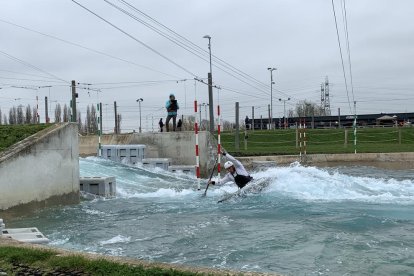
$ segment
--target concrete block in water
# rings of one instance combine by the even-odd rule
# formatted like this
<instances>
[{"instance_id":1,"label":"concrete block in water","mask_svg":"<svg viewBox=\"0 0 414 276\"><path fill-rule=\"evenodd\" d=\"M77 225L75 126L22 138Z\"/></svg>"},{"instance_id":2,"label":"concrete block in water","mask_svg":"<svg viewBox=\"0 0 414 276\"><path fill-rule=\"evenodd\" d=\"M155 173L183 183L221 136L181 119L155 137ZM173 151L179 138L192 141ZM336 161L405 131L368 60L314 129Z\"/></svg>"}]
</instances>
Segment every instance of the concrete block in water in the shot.
<instances>
[{"instance_id":1,"label":"concrete block in water","mask_svg":"<svg viewBox=\"0 0 414 276\"><path fill-rule=\"evenodd\" d=\"M116 196L116 181L115 177L81 177L80 180L80 191L105 197L111 197Z\"/></svg>"},{"instance_id":2,"label":"concrete block in water","mask_svg":"<svg viewBox=\"0 0 414 276\"><path fill-rule=\"evenodd\" d=\"M123 161L131 164L135 164L142 161L145 157L145 152L146 146L139 144L134 144L132 145L102 145L102 157L116 162L121 162Z\"/></svg>"},{"instance_id":3,"label":"concrete block in water","mask_svg":"<svg viewBox=\"0 0 414 276\"><path fill-rule=\"evenodd\" d=\"M168 170L169 167L171 163L171 160L168 158L147 158L142 160L143 165L147 167L151 167L155 168L156 167L166 170Z\"/></svg>"},{"instance_id":4,"label":"concrete block in water","mask_svg":"<svg viewBox=\"0 0 414 276\"><path fill-rule=\"evenodd\" d=\"M180 171L187 174L191 174L195 175L196 170L196 166L192 165L172 165L168 167L168 170L171 172L180 172Z\"/></svg>"},{"instance_id":5,"label":"concrete block in water","mask_svg":"<svg viewBox=\"0 0 414 276\"><path fill-rule=\"evenodd\" d=\"M48 243L49 239L44 236L41 232L28 232L8 233L4 233L4 231L8 231L13 229L4 229L3 232L2 237L8 238L16 240L23 242L37 244L41 244Z\"/></svg>"}]
</instances>

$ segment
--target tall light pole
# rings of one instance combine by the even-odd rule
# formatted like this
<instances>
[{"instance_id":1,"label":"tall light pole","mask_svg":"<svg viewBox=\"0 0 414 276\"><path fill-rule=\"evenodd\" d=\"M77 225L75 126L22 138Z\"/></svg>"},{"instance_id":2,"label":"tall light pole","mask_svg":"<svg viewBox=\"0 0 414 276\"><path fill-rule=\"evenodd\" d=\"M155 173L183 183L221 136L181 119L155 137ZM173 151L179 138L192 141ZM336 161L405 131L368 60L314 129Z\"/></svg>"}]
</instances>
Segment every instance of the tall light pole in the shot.
<instances>
[{"instance_id":1,"label":"tall light pole","mask_svg":"<svg viewBox=\"0 0 414 276\"><path fill-rule=\"evenodd\" d=\"M271 95L270 112L270 127L272 130L273 126L273 92L273 85L275 82L273 80L273 71L276 70L277 70L277 68L273 68L269 67L267 68L270 72L271 78Z\"/></svg>"},{"instance_id":2,"label":"tall light pole","mask_svg":"<svg viewBox=\"0 0 414 276\"><path fill-rule=\"evenodd\" d=\"M286 125L286 118L285 105L286 101L289 101L290 99L290 97L286 99L283 99L279 98L279 101L283 101L284 107L284 111L283 115L284 119L284 122L283 122L285 130L287 128Z\"/></svg>"},{"instance_id":3,"label":"tall light pole","mask_svg":"<svg viewBox=\"0 0 414 276\"><path fill-rule=\"evenodd\" d=\"M209 58L210 64L210 71L208 74L208 87L209 99L210 127L210 132L213 133L214 133L214 111L213 96L213 92L212 73L212 61L211 56L212 58L211 51L211 36L207 35L206 35L202 37L208 39Z\"/></svg>"},{"instance_id":4,"label":"tall light pole","mask_svg":"<svg viewBox=\"0 0 414 276\"><path fill-rule=\"evenodd\" d=\"M136 100L139 104L139 124L140 122L139 127L139 133L143 132L142 131L141 124L141 103L143 100L144 99L140 98Z\"/></svg>"}]
</instances>

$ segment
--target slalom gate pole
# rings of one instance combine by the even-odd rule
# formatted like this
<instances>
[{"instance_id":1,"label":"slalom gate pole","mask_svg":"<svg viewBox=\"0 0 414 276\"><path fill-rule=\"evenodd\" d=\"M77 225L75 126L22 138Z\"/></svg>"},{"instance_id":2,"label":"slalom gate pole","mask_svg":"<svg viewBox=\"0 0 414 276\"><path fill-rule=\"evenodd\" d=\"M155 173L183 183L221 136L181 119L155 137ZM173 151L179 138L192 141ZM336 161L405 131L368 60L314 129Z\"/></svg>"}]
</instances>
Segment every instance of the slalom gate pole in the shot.
<instances>
[{"instance_id":1,"label":"slalom gate pole","mask_svg":"<svg viewBox=\"0 0 414 276\"><path fill-rule=\"evenodd\" d=\"M218 178L221 178L221 120L220 105L217 106L218 122L218 126L217 124L218 130L218 146L217 151L218 149L217 156L217 172Z\"/></svg>"},{"instance_id":2,"label":"slalom gate pole","mask_svg":"<svg viewBox=\"0 0 414 276\"><path fill-rule=\"evenodd\" d=\"M306 119L303 119L303 129L304 131L303 135L304 151L304 156L306 157L307 152L306 139Z\"/></svg>"},{"instance_id":3,"label":"slalom gate pole","mask_svg":"<svg viewBox=\"0 0 414 276\"><path fill-rule=\"evenodd\" d=\"M197 185L197 189L200 190L200 168L199 149L199 138L198 131L197 112L197 100L194 101L195 120L194 126L195 136L195 142L196 140L195 146L196 164L196 171Z\"/></svg>"},{"instance_id":4,"label":"slalom gate pole","mask_svg":"<svg viewBox=\"0 0 414 276\"><path fill-rule=\"evenodd\" d=\"M300 160L301 162L302 158L302 122L300 118L299 120L299 141L300 147L299 145L300 151L300 155L299 153Z\"/></svg>"}]
</instances>

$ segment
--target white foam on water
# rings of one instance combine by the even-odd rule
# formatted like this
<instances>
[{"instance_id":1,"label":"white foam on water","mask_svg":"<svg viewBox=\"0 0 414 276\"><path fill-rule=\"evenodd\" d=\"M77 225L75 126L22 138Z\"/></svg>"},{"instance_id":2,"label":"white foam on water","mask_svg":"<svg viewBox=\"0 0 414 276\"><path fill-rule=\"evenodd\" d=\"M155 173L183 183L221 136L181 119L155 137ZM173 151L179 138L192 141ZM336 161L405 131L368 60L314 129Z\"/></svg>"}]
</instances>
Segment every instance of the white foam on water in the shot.
<instances>
[{"instance_id":1,"label":"white foam on water","mask_svg":"<svg viewBox=\"0 0 414 276\"><path fill-rule=\"evenodd\" d=\"M119 243L126 243L130 242L131 238L132 237L127 237L120 235L118 235L108 240L99 242L100 245L105 245Z\"/></svg>"},{"instance_id":2,"label":"white foam on water","mask_svg":"<svg viewBox=\"0 0 414 276\"><path fill-rule=\"evenodd\" d=\"M277 193L294 198L306 200L339 201L353 200L370 202L406 204L414 204L414 180L397 180L392 178L388 179L367 177L362 177L352 176L315 167L305 167L295 163L288 167L281 167L271 168L265 171L254 174L254 178L269 178L271 184L266 190L267 193Z\"/></svg>"}]
</instances>

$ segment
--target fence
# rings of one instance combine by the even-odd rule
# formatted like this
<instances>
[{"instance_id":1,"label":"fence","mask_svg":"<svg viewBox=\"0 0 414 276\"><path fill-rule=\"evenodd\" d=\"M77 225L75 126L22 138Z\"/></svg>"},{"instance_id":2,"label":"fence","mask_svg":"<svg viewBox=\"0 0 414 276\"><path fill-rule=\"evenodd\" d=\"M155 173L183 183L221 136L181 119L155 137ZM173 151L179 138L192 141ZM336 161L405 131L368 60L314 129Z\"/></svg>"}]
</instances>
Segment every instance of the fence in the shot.
<instances>
[{"instance_id":1,"label":"fence","mask_svg":"<svg viewBox=\"0 0 414 276\"><path fill-rule=\"evenodd\" d=\"M410 127L391 127L389 128L358 128L356 134L356 148L354 145L355 138L353 129L348 128L338 129L310 129L306 128L266 131L250 131L247 133L246 148L241 147L237 154L244 155L254 155L258 154L262 155L279 154L297 154L304 153L305 148L308 154L317 153L341 153L362 152L395 152L414 151L414 128ZM235 152L235 140L234 133L224 132L221 139L224 148L228 151ZM245 134L240 134L240 140L243 141Z\"/></svg>"}]
</instances>

